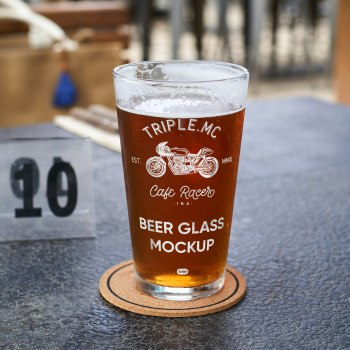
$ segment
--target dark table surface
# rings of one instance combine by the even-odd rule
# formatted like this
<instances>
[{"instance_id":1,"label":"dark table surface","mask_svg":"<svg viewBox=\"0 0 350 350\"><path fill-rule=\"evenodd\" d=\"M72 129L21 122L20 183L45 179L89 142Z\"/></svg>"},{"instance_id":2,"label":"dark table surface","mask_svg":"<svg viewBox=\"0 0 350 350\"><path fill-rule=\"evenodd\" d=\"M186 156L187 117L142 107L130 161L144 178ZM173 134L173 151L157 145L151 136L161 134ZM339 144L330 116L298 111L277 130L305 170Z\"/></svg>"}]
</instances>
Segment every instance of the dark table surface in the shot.
<instances>
[{"instance_id":1,"label":"dark table surface","mask_svg":"<svg viewBox=\"0 0 350 350\"><path fill-rule=\"evenodd\" d=\"M103 272L113 265L132 258L122 167L121 155L97 145L93 146L94 160L94 188L97 223L97 238L87 239L0 243L0 349L274 349L350 349L350 108L309 99L293 99L276 101L251 103L247 107L228 262L242 273L247 281L247 293L244 299L234 307L212 315L190 318L158 318L134 314L114 307L101 297L98 287L99 279ZM69 134L50 124L0 130L0 138L65 136Z\"/></svg>"}]
</instances>

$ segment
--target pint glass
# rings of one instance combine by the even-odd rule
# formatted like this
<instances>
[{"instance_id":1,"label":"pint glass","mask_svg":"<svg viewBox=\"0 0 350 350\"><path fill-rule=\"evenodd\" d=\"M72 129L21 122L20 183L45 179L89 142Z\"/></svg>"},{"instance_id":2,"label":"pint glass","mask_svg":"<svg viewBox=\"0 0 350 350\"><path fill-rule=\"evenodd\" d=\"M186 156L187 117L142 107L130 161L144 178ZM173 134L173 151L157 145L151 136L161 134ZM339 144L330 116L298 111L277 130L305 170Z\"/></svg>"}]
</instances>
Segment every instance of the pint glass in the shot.
<instances>
[{"instance_id":1,"label":"pint glass","mask_svg":"<svg viewBox=\"0 0 350 350\"><path fill-rule=\"evenodd\" d=\"M245 68L233 64L203 61L165 61L127 64L113 69L128 209L136 283L141 290L155 297L172 300L190 300L211 295L220 290L224 283L241 142L249 74Z\"/></svg>"}]
</instances>

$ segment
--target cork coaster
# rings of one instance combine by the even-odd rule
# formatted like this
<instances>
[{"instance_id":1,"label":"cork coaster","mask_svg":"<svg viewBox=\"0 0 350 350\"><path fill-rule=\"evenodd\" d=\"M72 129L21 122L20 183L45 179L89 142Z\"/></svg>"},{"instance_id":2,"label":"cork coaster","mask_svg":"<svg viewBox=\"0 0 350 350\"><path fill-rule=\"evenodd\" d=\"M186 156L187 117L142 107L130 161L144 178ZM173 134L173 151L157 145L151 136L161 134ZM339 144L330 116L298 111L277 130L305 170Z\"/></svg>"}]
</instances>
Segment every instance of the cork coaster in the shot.
<instances>
[{"instance_id":1,"label":"cork coaster","mask_svg":"<svg viewBox=\"0 0 350 350\"><path fill-rule=\"evenodd\" d=\"M103 297L112 304L122 309L145 315L167 317L183 317L198 316L217 312L228 308L237 303L244 297L246 290L246 282L243 276L235 269L227 265L225 281L223 288L218 292L211 296L191 301L170 301L153 297L139 290L136 286L134 275L134 268L133 261L129 260L114 266L105 272L100 279L100 291Z\"/></svg>"}]
</instances>

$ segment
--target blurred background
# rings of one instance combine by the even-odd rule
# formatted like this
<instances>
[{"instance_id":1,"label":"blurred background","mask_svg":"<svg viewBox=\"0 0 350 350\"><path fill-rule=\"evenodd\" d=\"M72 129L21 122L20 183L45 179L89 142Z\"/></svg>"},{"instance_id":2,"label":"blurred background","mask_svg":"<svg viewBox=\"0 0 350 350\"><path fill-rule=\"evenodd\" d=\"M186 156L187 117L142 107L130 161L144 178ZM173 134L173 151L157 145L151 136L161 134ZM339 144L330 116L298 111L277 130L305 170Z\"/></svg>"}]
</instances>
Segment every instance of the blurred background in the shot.
<instances>
[{"instance_id":1,"label":"blurred background","mask_svg":"<svg viewBox=\"0 0 350 350\"><path fill-rule=\"evenodd\" d=\"M38 123L52 120L55 115L72 114L70 108L76 106L84 108L96 104L111 108L115 107L115 102L111 70L115 67L125 63L145 60L196 59L232 62L247 67L251 73L248 100L308 96L331 102L350 104L350 0L138 0L90 1L0 0L0 127Z\"/></svg>"}]
</instances>

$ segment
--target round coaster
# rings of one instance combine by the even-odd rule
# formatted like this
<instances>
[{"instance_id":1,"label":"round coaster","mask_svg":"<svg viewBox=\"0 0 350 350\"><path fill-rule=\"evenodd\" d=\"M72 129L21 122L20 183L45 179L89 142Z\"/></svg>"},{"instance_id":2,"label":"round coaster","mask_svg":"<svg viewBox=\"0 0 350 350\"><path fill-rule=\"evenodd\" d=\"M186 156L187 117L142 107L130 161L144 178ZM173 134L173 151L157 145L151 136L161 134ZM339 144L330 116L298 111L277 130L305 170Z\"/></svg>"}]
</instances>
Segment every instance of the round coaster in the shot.
<instances>
[{"instance_id":1,"label":"round coaster","mask_svg":"<svg viewBox=\"0 0 350 350\"><path fill-rule=\"evenodd\" d=\"M223 288L214 295L204 298L191 301L170 301L153 297L143 292L136 287L134 276L134 268L133 261L129 260L114 266L106 271L102 276L100 280L100 291L103 297L112 304L122 309L145 315L167 317L183 317L198 316L217 312L228 308L237 303L244 297L246 290L246 282L243 276L235 269L227 265L225 281Z\"/></svg>"}]
</instances>

